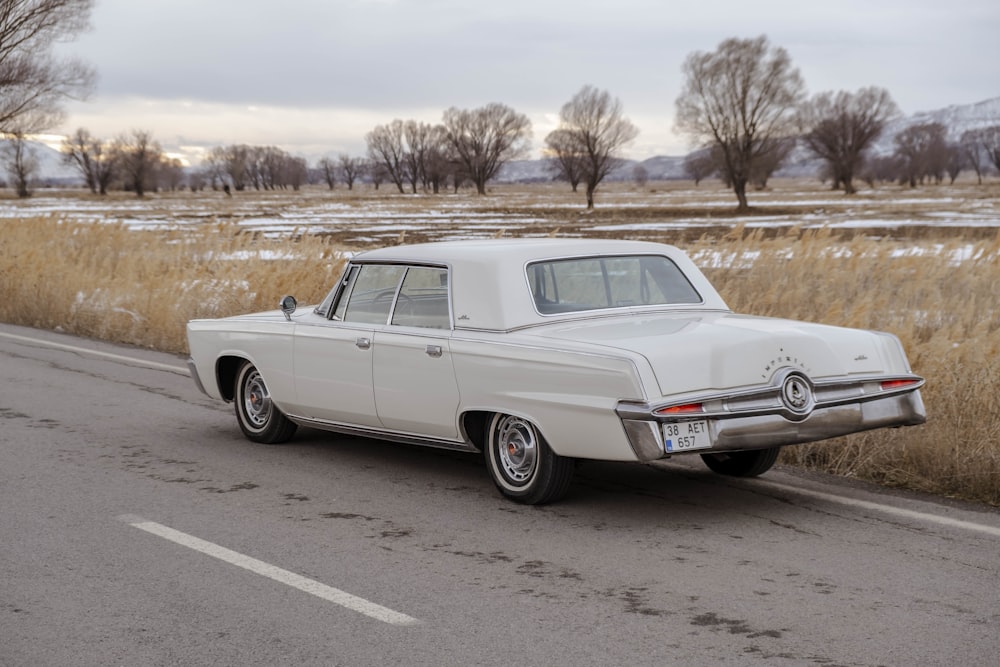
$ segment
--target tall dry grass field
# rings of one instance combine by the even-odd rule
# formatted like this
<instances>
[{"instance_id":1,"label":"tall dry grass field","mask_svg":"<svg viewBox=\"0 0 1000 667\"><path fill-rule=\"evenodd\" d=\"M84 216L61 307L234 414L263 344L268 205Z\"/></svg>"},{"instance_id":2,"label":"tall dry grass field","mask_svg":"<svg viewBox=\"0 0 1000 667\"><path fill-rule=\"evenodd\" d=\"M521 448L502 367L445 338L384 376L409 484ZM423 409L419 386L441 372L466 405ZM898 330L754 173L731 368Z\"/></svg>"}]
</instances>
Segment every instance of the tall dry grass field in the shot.
<instances>
[{"instance_id":1,"label":"tall dry grass field","mask_svg":"<svg viewBox=\"0 0 1000 667\"><path fill-rule=\"evenodd\" d=\"M707 274L735 311L892 332L900 337L915 372L928 379L922 394L928 410L928 424L913 428L875 431L828 442L786 448L783 461L836 473L947 495L1000 504L1000 357L1000 261L1000 234L988 241L943 243L929 253L915 253L905 244L859 239L847 242L836 242L827 231L790 232L766 241L759 232L743 237L738 233L701 251L756 258L748 268L705 269Z\"/></svg>"},{"instance_id":2,"label":"tall dry grass field","mask_svg":"<svg viewBox=\"0 0 1000 667\"><path fill-rule=\"evenodd\" d=\"M294 293L305 302L321 300L343 268L339 248L328 239L308 235L297 240L290 255L289 241L271 239L242 231L236 224L212 224L191 229L150 231L131 230L127 226L69 222L52 216L3 222L0 249L0 283L5 297L0 301L0 321L180 353L186 352L185 322L194 318L219 317L274 308L282 294Z\"/></svg>"},{"instance_id":3,"label":"tall dry grass field","mask_svg":"<svg viewBox=\"0 0 1000 667\"><path fill-rule=\"evenodd\" d=\"M585 216L560 204L545 212L552 200L544 189L542 196L518 191L508 198L498 195L475 208L456 198L451 232L440 224L442 206L429 199L352 197L350 210L392 212L395 200L416 220L432 209L434 239L468 233L470 221L485 221L474 233L531 233L622 236L674 242L686 247L735 311L888 331L900 336L915 371L928 379L923 393L929 416L926 426L876 431L828 442L787 448L785 462L941 494L1000 505L1000 272L1000 238L995 231L924 235L919 244L893 233L874 240L868 235L784 226L753 230L737 219L701 234L627 226L656 219L668 204L617 206ZM341 271L343 247L337 244L359 234L374 244L386 243L386 232L357 231L364 218L351 218L342 234L286 233L274 239L237 223L200 222L142 230L122 224L94 224L63 216L9 217L0 221L0 321L186 353L185 324L191 318L215 317L274 308L281 294L292 293L303 303L319 301ZM997 197L963 197L972 215L993 216ZM910 193L903 198L877 193L888 202L880 214L919 205ZM429 232L406 232L406 240L423 240ZM845 200L843 215L849 217L858 200ZM609 194L628 204L635 196L622 192ZM806 199L829 198L830 193L793 195ZM504 214L518 219L508 228L502 224ZM167 206L175 211L185 201L178 197ZM405 235L390 230L393 241ZM612 222L622 228L599 228Z\"/></svg>"}]
</instances>

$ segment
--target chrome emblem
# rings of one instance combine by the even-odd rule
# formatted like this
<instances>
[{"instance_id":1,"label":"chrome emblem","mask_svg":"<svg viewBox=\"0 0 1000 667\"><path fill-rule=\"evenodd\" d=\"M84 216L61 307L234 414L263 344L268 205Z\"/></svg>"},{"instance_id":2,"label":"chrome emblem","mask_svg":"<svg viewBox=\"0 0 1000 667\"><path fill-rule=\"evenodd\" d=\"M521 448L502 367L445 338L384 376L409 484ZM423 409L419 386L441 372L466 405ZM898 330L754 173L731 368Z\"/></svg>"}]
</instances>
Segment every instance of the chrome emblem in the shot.
<instances>
[{"instance_id":1,"label":"chrome emblem","mask_svg":"<svg viewBox=\"0 0 1000 667\"><path fill-rule=\"evenodd\" d=\"M793 374L785 379L782 386L781 393L782 399L785 405L792 411L800 413L807 411L812 403L811 391L808 383L802 376Z\"/></svg>"}]
</instances>

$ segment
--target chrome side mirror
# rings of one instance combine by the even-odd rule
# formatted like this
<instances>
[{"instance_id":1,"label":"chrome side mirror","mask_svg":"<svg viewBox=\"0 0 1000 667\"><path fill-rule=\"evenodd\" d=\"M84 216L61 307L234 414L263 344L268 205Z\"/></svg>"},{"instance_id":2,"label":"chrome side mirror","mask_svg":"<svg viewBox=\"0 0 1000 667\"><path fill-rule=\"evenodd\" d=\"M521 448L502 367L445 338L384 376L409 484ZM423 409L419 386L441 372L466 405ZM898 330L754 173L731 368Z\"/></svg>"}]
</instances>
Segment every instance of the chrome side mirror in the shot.
<instances>
[{"instance_id":1,"label":"chrome side mirror","mask_svg":"<svg viewBox=\"0 0 1000 667\"><path fill-rule=\"evenodd\" d=\"M289 322L291 319L291 315L295 312L297 305L296 299L293 296L287 295L282 297L279 303L279 307Z\"/></svg>"}]
</instances>

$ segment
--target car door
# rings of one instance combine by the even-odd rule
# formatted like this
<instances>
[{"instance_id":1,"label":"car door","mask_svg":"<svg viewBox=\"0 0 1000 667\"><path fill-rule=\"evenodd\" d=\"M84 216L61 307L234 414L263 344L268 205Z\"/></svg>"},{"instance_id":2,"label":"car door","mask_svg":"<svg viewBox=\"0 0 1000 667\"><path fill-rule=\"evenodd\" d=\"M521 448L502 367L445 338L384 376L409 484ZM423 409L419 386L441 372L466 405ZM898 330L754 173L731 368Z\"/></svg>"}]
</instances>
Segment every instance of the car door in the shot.
<instances>
[{"instance_id":1,"label":"car door","mask_svg":"<svg viewBox=\"0 0 1000 667\"><path fill-rule=\"evenodd\" d=\"M294 352L297 401L306 418L376 428L381 427L376 408L372 379L373 348L376 328L385 328L396 292L405 271L404 266L372 264L352 267L348 273L330 318L320 315L301 321L296 330Z\"/></svg>"},{"instance_id":2,"label":"car door","mask_svg":"<svg viewBox=\"0 0 1000 667\"><path fill-rule=\"evenodd\" d=\"M407 269L396 298L389 325L374 331L373 375L376 409L383 427L394 431L452 440L460 439L457 418L459 392L450 350L451 319L447 269L442 267L413 267Z\"/></svg>"}]
</instances>

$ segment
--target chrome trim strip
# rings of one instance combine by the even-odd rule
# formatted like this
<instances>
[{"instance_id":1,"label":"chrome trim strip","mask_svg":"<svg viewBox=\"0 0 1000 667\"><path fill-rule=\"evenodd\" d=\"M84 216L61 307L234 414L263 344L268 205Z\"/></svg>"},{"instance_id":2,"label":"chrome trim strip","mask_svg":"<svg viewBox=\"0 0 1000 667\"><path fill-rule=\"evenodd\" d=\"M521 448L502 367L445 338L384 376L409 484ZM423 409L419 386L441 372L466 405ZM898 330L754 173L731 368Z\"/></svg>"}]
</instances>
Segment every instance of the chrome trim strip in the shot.
<instances>
[{"instance_id":1,"label":"chrome trim strip","mask_svg":"<svg viewBox=\"0 0 1000 667\"><path fill-rule=\"evenodd\" d=\"M669 422L706 418L725 419L778 414L793 421L800 419L805 415L794 413L785 406L780 397L783 382L793 372L808 380L814 396L815 402L812 412L820 409L878 400L891 396L902 395L919 390L925 383L924 378L911 374L847 376L815 381L787 367L776 373L771 383L729 392L696 392L675 396L671 400L652 403L633 401L620 401L615 412L623 419L642 419ZM657 410L699 402L704 405L703 412L666 415L656 415ZM899 380L911 381L914 383L903 387L882 390L880 383Z\"/></svg>"},{"instance_id":2,"label":"chrome trim strip","mask_svg":"<svg viewBox=\"0 0 1000 667\"><path fill-rule=\"evenodd\" d=\"M759 449L818 441L872 429L918 425L926 422L926 412L919 390L907 393L882 396L881 399L816 409L802 421L791 421L778 414L734 415L727 419L711 418L707 420L713 444L711 448L666 453L663 446L663 437L657 421L622 420L633 450L640 461L648 461L675 455L701 454ZM648 439L651 431L638 427L644 423L654 427L651 435L657 439L656 450L651 449Z\"/></svg>"},{"instance_id":3,"label":"chrome trim strip","mask_svg":"<svg viewBox=\"0 0 1000 667\"><path fill-rule=\"evenodd\" d=\"M189 373L200 392L208 396L210 396L203 385L198 372L194 359L189 357L187 361L187 365Z\"/></svg>"},{"instance_id":4,"label":"chrome trim strip","mask_svg":"<svg viewBox=\"0 0 1000 667\"><path fill-rule=\"evenodd\" d=\"M471 442L436 438L401 432L329 421L289 414L285 414L287 418L299 425L311 427L326 431L348 435L373 438L406 444L425 446L444 449L474 452L480 451Z\"/></svg>"}]
</instances>

